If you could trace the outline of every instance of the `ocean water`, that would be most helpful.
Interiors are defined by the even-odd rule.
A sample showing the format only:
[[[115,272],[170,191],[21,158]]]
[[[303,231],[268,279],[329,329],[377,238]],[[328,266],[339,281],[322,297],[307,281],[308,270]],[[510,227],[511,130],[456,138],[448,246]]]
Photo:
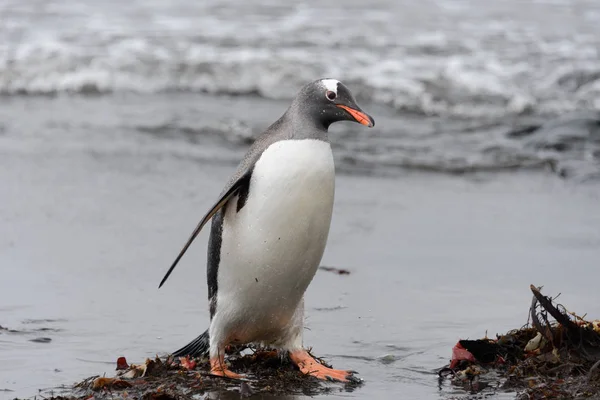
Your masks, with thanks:
[[[67,126],[88,142],[97,140],[93,132],[106,131],[126,137],[139,132],[190,139],[214,148],[213,155],[251,138],[277,118],[302,84],[328,75],[346,83],[364,105],[381,120],[376,135],[337,136],[333,140],[338,149],[340,168],[395,173],[409,168],[461,174],[472,171],[541,168],[570,178],[597,179],[600,168],[599,126],[600,92],[600,5],[592,0],[552,1],[504,0],[491,3],[475,0],[379,1],[369,2],[330,0],[289,5],[268,1],[130,1],[30,1],[5,0],[0,3],[0,98],[2,105],[1,134],[20,137],[30,129],[48,132]],[[42,126],[21,123],[42,106],[54,110]],[[207,135],[222,142],[208,144]],[[134,115],[122,115],[124,106]]]
[[[250,94],[265,98],[290,99],[299,85],[321,76],[335,76],[351,84],[362,97],[404,111],[427,115],[449,115],[485,117],[529,112],[552,114],[600,106],[600,69],[598,65],[600,38],[600,6],[594,0],[544,1],[506,0],[489,3],[476,0],[378,1],[312,1],[289,5],[274,1],[131,1],[126,4],[116,1],[31,1],[4,0],[0,6],[0,93],[110,92],[129,91],[151,93],[173,90],[231,94]]]
[[[333,125],[330,134],[338,172],[335,213],[324,264],[350,269],[347,278],[319,271],[307,294],[307,344],[338,367],[358,370],[367,383],[355,393],[335,393],[336,398],[444,398],[466,394],[438,381],[435,370],[447,363],[455,340],[508,330],[525,324],[530,298],[528,284],[545,285],[549,295],[561,292],[566,307],[600,319],[598,288],[600,253],[600,2],[589,0],[437,0],[315,1],[293,4],[271,1],[194,1],[0,0],[0,325],[18,332],[0,331],[0,391],[0,400],[24,397],[112,369],[115,358],[123,354],[132,362],[176,349],[206,327],[208,319],[204,266],[207,232],[203,233],[168,283],[160,292],[155,288],[187,235],[212,202],[255,136],[278,118],[303,84],[327,76],[342,80],[377,122],[372,130],[350,122]],[[30,342],[37,337],[49,337],[50,343]],[[499,392],[497,398],[513,398],[515,394]]]

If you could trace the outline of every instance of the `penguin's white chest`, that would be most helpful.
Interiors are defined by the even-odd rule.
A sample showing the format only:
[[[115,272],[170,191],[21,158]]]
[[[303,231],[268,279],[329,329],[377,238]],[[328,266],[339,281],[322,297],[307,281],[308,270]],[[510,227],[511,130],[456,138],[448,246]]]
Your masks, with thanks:
[[[260,336],[289,324],[293,314],[316,271],[323,255],[329,231],[333,207],[335,174],[333,157],[329,143],[320,140],[306,139],[281,141],[273,144],[265,150],[253,169],[247,200],[243,208],[237,212],[237,201],[231,201],[226,210],[223,224],[220,260],[218,276],[217,312],[224,318],[226,313],[234,330],[247,332],[240,340],[269,340]]]

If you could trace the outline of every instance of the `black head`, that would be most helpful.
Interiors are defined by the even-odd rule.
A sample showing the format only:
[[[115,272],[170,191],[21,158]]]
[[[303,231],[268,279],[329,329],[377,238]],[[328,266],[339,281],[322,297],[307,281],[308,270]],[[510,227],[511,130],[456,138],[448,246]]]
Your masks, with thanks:
[[[318,126],[327,129],[331,123],[341,121],[351,121],[359,123],[369,127],[373,127],[375,123],[373,118],[361,110],[348,88],[338,81],[334,79],[320,79],[309,84],[302,88],[297,97],[296,100],[299,111],[311,118]]]

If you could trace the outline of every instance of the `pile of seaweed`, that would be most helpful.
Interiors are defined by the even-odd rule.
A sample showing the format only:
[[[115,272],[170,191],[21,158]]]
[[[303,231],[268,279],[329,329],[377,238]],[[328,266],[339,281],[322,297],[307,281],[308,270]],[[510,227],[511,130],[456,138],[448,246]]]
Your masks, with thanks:
[[[589,321],[568,310],[553,299],[542,294],[541,289],[530,285],[533,296],[527,325],[504,335],[498,335],[495,339],[461,340],[453,347],[451,364],[439,370],[440,384],[448,379],[455,385],[462,387],[472,394],[482,394],[499,391],[515,391],[517,399],[580,398],[600,396],[600,320]]]
[[[52,395],[49,399],[57,400],[112,399],[119,398],[153,400],[182,400],[204,398],[215,394],[220,398],[226,398],[228,393],[233,398],[248,397],[257,393],[267,393],[271,395],[303,395],[310,396],[337,391],[352,391],[360,382],[351,382],[346,384],[325,382],[303,374],[291,362],[288,357],[282,357],[276,351],[246,347],[228,348],[229,355],[228,362],[233,370],[247,376],[243,379],[232,379],[211,374],[208,360],[204,358],[175,357],[148,359],[142,364],[128,364],[124,356],[117,359],[115,377],[93,376],[82,381],[69,388],[60,395]],[[316,359],[326,365],[323,359]]]

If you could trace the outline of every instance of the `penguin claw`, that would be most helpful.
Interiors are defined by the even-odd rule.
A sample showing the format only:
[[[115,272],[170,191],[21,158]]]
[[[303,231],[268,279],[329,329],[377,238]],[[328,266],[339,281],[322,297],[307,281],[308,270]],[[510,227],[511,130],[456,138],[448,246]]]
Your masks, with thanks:
[[[349,383],[358,384],[362,383],[362,379],[352,375],[348,375],[347,377],[346,375],[346,379]]]
[[[335,382],[336,380],[331,377],[332,376],[326,375],[325,378],[326,380],[331,382]]]

